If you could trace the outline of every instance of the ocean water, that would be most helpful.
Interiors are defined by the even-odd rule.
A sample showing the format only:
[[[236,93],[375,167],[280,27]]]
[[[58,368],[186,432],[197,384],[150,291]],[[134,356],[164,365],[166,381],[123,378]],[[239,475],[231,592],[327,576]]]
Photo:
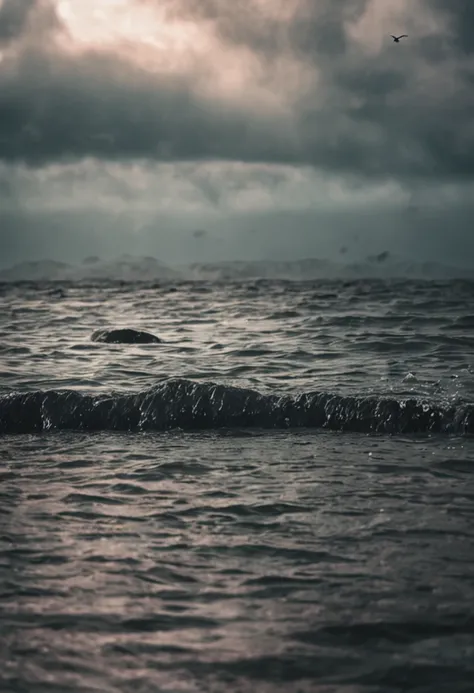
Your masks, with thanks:
[[[328,692],[472,691],[474,671],[474,282],[465,281],[251,281],[236,282],[122,283],[4,283],[0,287],[0,690],[5,693],[154,692]],[[90,341],[94,330],[121,327],[148,330],[163,339],[162,344],[106,344]]]

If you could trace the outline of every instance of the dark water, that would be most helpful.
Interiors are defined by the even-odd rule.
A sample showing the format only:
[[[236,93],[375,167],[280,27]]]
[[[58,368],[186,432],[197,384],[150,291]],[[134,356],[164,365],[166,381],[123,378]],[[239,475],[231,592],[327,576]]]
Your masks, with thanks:
[[[474,679],[474,288],[473,282],[379,282],[357,282],[140,285],[61,286],[26,284],[0,287],[0,638],[0,690],[6,692],[342,691],[346,693],[394,691],[471,691]],[[89,341],[95,329],[126,326],[149,330],[166,341],[158,345],[106,345]]]

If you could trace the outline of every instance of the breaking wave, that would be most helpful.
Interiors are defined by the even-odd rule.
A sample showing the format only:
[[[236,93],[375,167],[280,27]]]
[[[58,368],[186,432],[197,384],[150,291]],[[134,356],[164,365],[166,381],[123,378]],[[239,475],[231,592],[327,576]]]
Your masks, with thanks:
[[[328,393],[310,392],[295,396],[263,394],[258,391],[211,383],[198,383],[184,379],[169,379],[143,392],[111,395],[89,395],[70,390],[38,391],[23,393],[12,393],[0,396],[0,434],[33,433],[50,430],[121,431],[161,431],[173,429],[198,430],[245,428],[276,429],[309,428],[366,433],[441,433],[474,434],[474,404],[467,403],[448,406],[432,404],[413,399],[347,396]]]

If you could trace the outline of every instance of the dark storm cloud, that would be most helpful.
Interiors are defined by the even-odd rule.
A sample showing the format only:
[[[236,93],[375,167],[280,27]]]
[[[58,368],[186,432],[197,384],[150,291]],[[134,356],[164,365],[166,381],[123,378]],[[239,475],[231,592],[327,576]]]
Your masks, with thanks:
[[[34,32],[38,36],[54,28],[59,28],[61,24],[58,18],[51,0],[3,0],[0,9],[0,47],[7,45],[19,39],[30,31]],[[36,22],[34,26],[30,26],[30,22],[32,18],[36,18]]]
[[[474,51],[474,3],[470,0],[429,0],[431,6],[437,11],[443,14],[447,20],[449,29],[452,31],[451,36],[454,49],[467,55],[471,55]]]
[[[0,74],[0,157],[6,161],[18,161],[40,166],[51,161],[68,161],[88,156],[111,159],[141,158],[164,161],[175,160],[231,159],[258,160],[275,160],[291,158],[291,151],[268,135],[268,120],[247,109],[226,108],[225,103],[201,99],[193,91],[190,78],[158,78],[110,55],[89,54],[79,59],[54,56],[32,52],[23,56],[12,70],[2,70]]]
[[[349,19],[354,20],[361,16],[369,0],[303,0],[275,3],[269,0],[267,4],[254,0],[235,0],[231,3],[227,0],[140,0],[141,4],[165,7],[170,18],[180,18],[212,24],[213,28],[223,41],[250,48],[266,58],[278,57],[281,52],[289,49],[302,55],[333,55],[344,51],[347,43],[343,22]],[[273,4],[272,12],[268,14],[268,6]]]
[[[24,31],[27,24],[28,18],[30,12],[36,4],[36,0],[4,0],[0,8],[0,45],[18,38]]]
[[[271,115],[244,98],[239,108],[199,94],[195,87],[195,75],[164,77],[142,70],[112,56],[91,52],[75,58],[27,45],[17,56],[3,61],[0,70],[0,158],[5,162],[24,162],[35,166],[90,157],[115,160],[188,161],[223,160],[308,165],[334,173],[380,178],[425,179],[468,178],[474,176],[474,135],[471,124],[474,100],[469,68],[459,55],[466,54],[474,7],[465,0],[427,0],[418,7],[431,8],[446,24],[447,38],[435,33],[419,38],[411,35],[408,43],[394,46],[388,38],[379,55],[366,54],[348,37],[345,22],[361,17],[368,0],[348,0],[295,3],[293,14],[283,21],[275,14],[269,17],[250,0],[231,3],[220,0],[169,0],[168,13],[212,25],[223,43],[246,48],[261,60],[261,82],[272,76],[271,63],[284,55],[314,69],[314,88],[309,85],[292,103],[290,116]],[[23,0],[21,19],[33,3]],[[424,76],[436,66],[436,80]]]

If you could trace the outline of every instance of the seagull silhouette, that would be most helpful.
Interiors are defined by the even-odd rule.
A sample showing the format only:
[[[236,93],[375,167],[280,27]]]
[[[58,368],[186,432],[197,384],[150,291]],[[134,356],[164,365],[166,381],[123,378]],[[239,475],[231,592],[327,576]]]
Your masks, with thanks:
[[[401,38],[408,37],[407,35],[401,35],[397,37],[398,36],[391,35],[392,39],[393,37],[394,42],[399,42]]]

